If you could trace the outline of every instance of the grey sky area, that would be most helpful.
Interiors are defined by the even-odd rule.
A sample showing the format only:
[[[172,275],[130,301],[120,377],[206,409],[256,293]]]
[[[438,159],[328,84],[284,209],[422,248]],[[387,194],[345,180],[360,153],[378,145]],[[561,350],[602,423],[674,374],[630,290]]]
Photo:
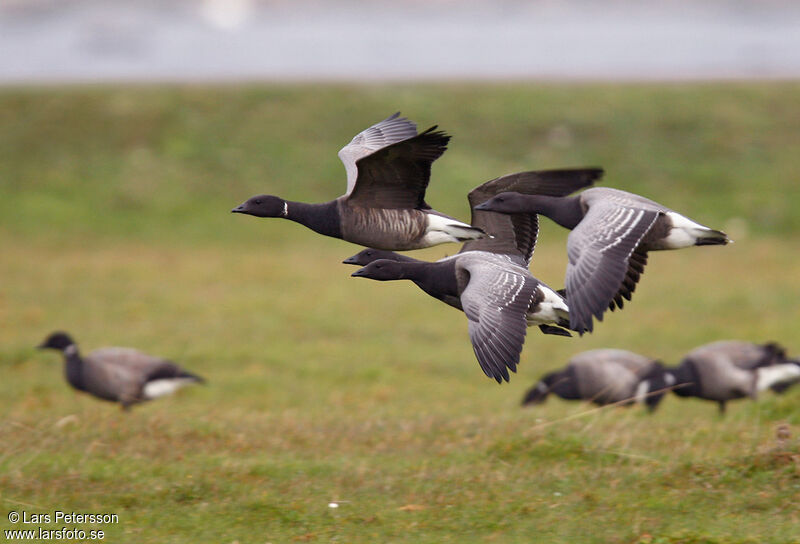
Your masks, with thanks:
[[[627,80],[756,78],[796,78],[800,76],[800,2],[719,0],[706,2],[667,0],[661,2],[627,1],[481,1],[432,0],[354,1],[206,0],[188,1],[0,0],[0,84],[120,81],[236,81],[438,79],[492,79],[521,78]]]

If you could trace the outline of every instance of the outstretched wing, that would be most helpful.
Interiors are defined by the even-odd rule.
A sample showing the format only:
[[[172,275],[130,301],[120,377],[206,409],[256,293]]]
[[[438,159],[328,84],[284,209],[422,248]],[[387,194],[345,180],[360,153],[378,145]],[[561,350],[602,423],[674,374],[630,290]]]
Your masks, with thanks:
[[[384,147],[356,161],[357,177],[355,185],[348,197],[348,202],[364,207],[397,209],[406,208],[429,208],[424,199],[426,190],[430,177],[432,163],[443,154],[451,137],[442,131],[437,131],[435,126],[411,138]]]
[[[356,161],[386,146],[411,138],[417,134],[416,124],[403,117],[397,112],[386,119],[366,129],[354,137],[351,142],[341,149],[338,155],[345,167],[347,175],[347,189],[345,194],[349,195],[355,186],[357,177]]]
[[[538,233],[538,216],[534,214],[506,214],[488,211],[475,210],[474,207],[502,192],[513,191],[525,194],[539,194],[551,196],[565,196],[590,185],[603,176],[602,168],[582,168],[519,172],[493,179],[475,188],[469,193],[468,198],[472,212],[471,225],[481,228],[492,236],[483,238],[465,243],[460,251],[485,251],[522,257],[528,265],[536,245]]]
[[[570,311],[570,328],[580,333],[593,330],[592,315],[599,320],[612,303],[621,303],[621,295],[629,298],[644,266],[639,253],[634,260],[632,255],[641,240],[654,224],[660,212],[619,206],[608,203],[598,203],[590,207],[584,219],[569,235],[567,245],[568,260],[566,280],[566,296]]]
[[[526,313],[534,294],[538,282],[531,276],[523,273],[484,263],[468,264],[466,268],[469,275],[469,281],[461,296],[462,305],[469,322],[468,329],[474,352],[485,374],[500,383],[504,380],[509,381],[508,369],[516,372],[527,329]]]

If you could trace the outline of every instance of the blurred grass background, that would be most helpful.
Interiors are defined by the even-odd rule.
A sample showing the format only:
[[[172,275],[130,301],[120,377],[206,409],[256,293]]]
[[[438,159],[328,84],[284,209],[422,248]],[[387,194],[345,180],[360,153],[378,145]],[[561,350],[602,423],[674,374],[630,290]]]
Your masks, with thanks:
[[[520,410],[521,395],[544,372],[563,365],[573,353],[597,347],[628,348],[673,364],[698,344],[726,338],[782,342],[796,355],[799,310],[800,173],[798,83],[633,85],[591,84],[451,84],[436,85],[145,87],[6,89],[0,91],[0,201],[0,501],[6,509],[118,512],[121,524],[106,527],[111,542],[800,542],[797,505],[800,500],[800,390],[733,405],[723,420],[712,403],[667,397],[657,414],[549,400],[541,409]],[[467,190],[500,174],[532,169],[600,164],[607,171],[603,185],[639,192],[735,238],[734,246],[654,253],[632,304],[606,318],[593,335],[571,340],[530,332],[519,373],[501,387],[483,376],[472,353],[463,316],[407,284],[349,279],[352,268],[338,263],[360,248],[318,235],[289,222],[233,216],[228,211],[253,194],[270,192],[292,200],[325,201],[342,194],[345,173],[335,153],[359,131],[399,109],[423,128],[435,124],[454,135],[447,153],[435,163],[427,200],[438,210],[467,220]],[[66,388],[58,356],[31,349],[55,328],[71,331],[85,352],[103,345],[129,345],[173,359],[208,378],[209,384],[134,410],[130,416]],[[565,231],[544,221],[531,271],[555,288],[563,286]],[[415,253],[432,260],[458,250],[451,244]],[[789,444],[777,444],[773,431],[784,422],[794,431]]]

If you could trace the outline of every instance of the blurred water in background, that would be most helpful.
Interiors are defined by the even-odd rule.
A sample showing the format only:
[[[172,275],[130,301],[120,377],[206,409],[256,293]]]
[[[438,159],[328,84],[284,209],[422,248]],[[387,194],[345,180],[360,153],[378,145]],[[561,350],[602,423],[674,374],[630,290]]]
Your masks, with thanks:
[[[800,76],[800,1],[712,0],[702,2],[667,0],[660,2],[567,0],[507,1],[467,0],[297,0],[0,0],[0,84],[117,81],[226,81],[545,78],[618,80],[756,78],[796,78]]]

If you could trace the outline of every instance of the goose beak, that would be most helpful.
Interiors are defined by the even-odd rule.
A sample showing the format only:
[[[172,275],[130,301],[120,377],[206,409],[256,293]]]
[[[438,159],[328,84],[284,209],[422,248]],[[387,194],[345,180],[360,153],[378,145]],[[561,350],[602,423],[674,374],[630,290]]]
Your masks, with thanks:
[[[356,271],[351,274],[351,277],[364,277],[363,268]]]
[[[356,256],[352,256],[342,261],[342,264],[358,265],[357,261]]]
[[[490,202],[486,201],[474,207],[475,210],[487,211],[491,211],[491,210],[488,205],[489,203]]]
[[[245,213],[244,206],[244,204],[243,204],[231,210],[231,213]]]

